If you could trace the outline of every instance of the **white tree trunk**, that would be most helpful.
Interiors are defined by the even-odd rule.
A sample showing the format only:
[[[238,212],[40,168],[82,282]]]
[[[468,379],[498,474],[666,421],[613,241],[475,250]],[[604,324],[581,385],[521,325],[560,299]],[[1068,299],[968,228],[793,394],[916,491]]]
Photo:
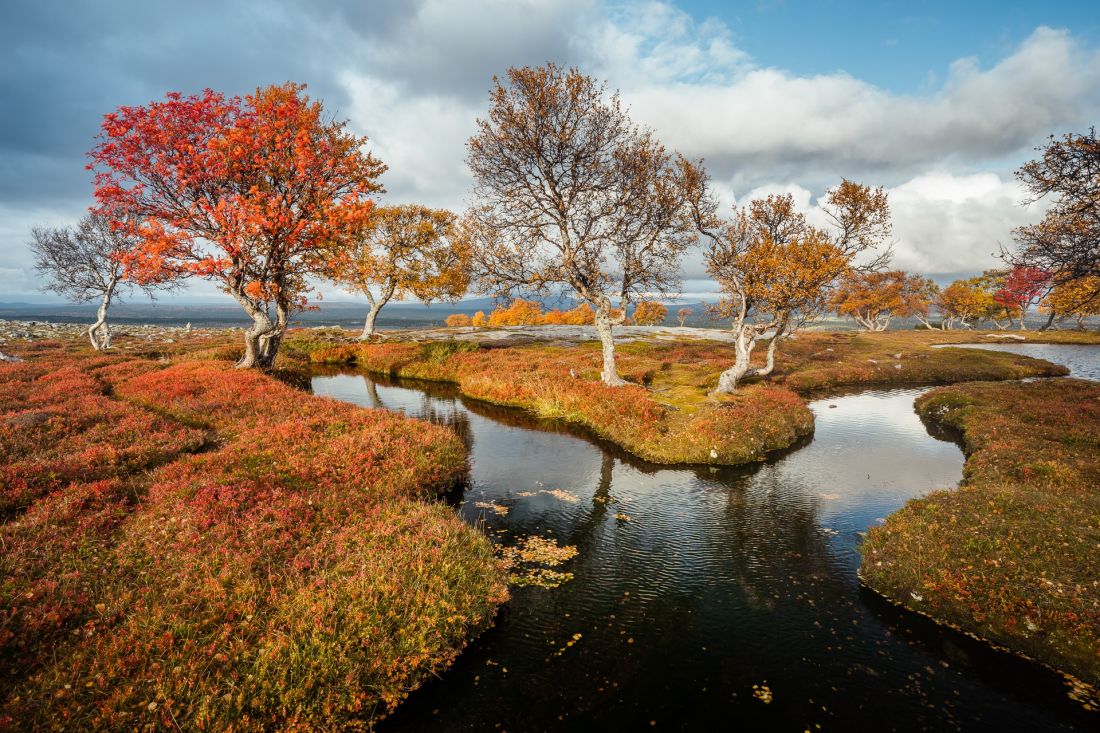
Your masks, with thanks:
[[[617,374],[614,349],[613,328],[616,322],[610,315],[610,303],[605,299],[596,304],[595,325],[602,344],[603,367],[601,373],[601,381],[608,386],[621,386],[629,384]],[[621,323],[623,319],[620,317],[617,322]]]
[[[755,346],[758,335],[757,329],[750,324],[741,323],[735,326],[736,337],[734,342],[735,348],[735,359],[734,364],[720,375],[718,385],[714,392],[721,394],[731,394],[735,392],[739,382],[749,370],[752,352]]]
[[[244,332],[245,350],[244,354],[237,364],[237,368],[250,368],[269,369],[273,367],[280,344],[288,324],[289,316],[288,304],[276,303],[276,320],[272,320],[266,308],[266,304],[261,304],[251,300],[245,296],[241,296],[237,298],[254,323]]]
[[[377,300],[367,288],[366,295],[370,305],[370,309],[364,323],[364,327],[358,339],[364,341],[370,340],[374,334],[376,321],[379,312],[388,302],[392,297],[395,291],[395,284],[386,284]]]
[[[375,331],[375,324],[378,313],[381,309],[382,305],[374,302],[370,307],[369,311],[366,317],[363,329],[358,339],[365,342],[372,337]]]
[[[97,321],[86,331],[93,348],[98,351],[110,348],[111,342],[111,334],[109,325],[107,321],[107,314],[117,283],[117,277],[112,277],[102,296],[97,312]]]

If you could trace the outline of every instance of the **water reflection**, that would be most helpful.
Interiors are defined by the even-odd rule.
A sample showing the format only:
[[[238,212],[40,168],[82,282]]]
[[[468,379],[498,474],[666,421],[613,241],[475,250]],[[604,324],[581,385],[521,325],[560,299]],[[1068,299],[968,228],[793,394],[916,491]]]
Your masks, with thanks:
[[[1028,344],[1012,343],[984,343],[980,344],[959,344],[959,348],[974,348],[1012,353],[1045,360],[1067,366],[1071,377],[1096,381],[1100,381],[1100,345],[1076,344],[1042,344],[1032,343]]]
[[[678,728],[804,729],[873,726],[900,730],[945,729],[1057,730],[1088,724],[1066,700],[1058,679],[906,619],[861,594],[856,575],[860,533],[911,497],[959,481],[963,458],[957,446],[929,435],[913,411],[914,390],[870,392],[811,403],[818,424],[812,442],[771,462],[739,469],[655,467],[568,428],[460,398],[450,386],[377,380],[358,374],[316,377],[314,392],[454,426],[471,448],[471,476],[459,512],[470,522],[482,521],[494,541],[508,543],[532,534],[579,547],[579,556],[567,567],[576,577],[558,589],[517,588],[493,629],[476,641],[441,679],[416,692],[383,727],[392,730],[506,730]],[[774,695],[769,705],[752,696],[752,685],[766,683]],[[507,506],[503,516],[485,506]]]

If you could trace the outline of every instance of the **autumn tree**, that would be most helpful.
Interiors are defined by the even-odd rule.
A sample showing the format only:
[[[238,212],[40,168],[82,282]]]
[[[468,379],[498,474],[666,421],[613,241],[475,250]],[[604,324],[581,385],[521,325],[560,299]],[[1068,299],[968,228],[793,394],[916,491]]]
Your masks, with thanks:
[[[1014,266],[1003,278],[1001,285],[993,294],[994,301],[1004,309],[1006,313],[1015,314],[1019,321],[1020,330],[1026,330],[1026,316],[1031,307],[1038,304],[1050,291],[1053,285],[1050,274],[1037,268],[1024,266]],[[1048,320],[1047,327],[1051,324]]]
[[[792,195],[770,195],[734,209],[732,217],[724,220],[717,214],[717,202],[705,194],[693,200],[693,215],[700,232],[707,240],[705,255],[707,270],[722,290],[722,298],[712,311],[717,317],[730,320],[734,335],[735,363],[720,376],[716,392],[732,393],[744,377],[769,375],[774,369],[777,346],[827,305],[830,286],[854,267],[870,268],[882,263],[883,254],[874,251],[885,243],[890,231],[881,222],[890,219],[884,193],[880,198],[872,189],[845,181],[827,196],[831,220],[838,225],[833,233],[811,226],[795,207]],[[764,366],[751,367],[751,356],[758,340],[771,333]],[[705,191],[706,185],[696,185],[696,190]]]
[[[958,326],[969,328],[982,321],[989,320],[998,328],[1002,328],[1016,316],[1016,311],[995,299],[994,295],[1003,287],[1007,273],[1003,270],[988,270],[979,276],[955,281],[942,290],[936,300],[936,307],[940,310],[942,317],[941,329],[950,330]]]
[[[832,294],[830,303],[838,314],[849,316],[867,331],[886,331],[894,317],[914,317],[927,327],[931,328],[928,318],[929,309],[938,287],[929,279],[899,271],[868,271],[853,270],[846,274]]]
[[[693,314],[693,310],[688,307],[683,307],[678,310],[676,315],[677,317],[678,325],[683,328],[687,319]]]
[[[1084,134],[1070,133],[1058,138],[1051,136],[1046,145],[1038,148],[1042,156],[1025,164],[1015,174],[1030,194],[1025,204],[1049,198],[1051,203],[1040,223],[1014,229],[1015,250],[1003,252],[1004,259],[1012,266],[1052,273],[1054,286],[1071,282],[1100,284],[1100,139],[1094,127]]]
[[[1040,310],[1049,314],[1050,318],[1059,320],[1074,319],[1078,330],[1083,330],[1085,318],[1100,315],[1100,277],[1087,277],[1074,280],[1066,280],[1055,285],[1040,305]]]
[[[140,283],[159,280],[168,275],[205,277],[236,299],[253,323],[245,332],[245,352],[238,367],[271,367],[293,311],[307,306],[310,276],[323,273],[323,251],[355,242],[370,222],[373,204],[370,196],[382,190],[377,180],[386,167],[362,149],[367,139],[350,134],[345,123],[325,120],[321,103],[309,100],[302,85],[289,83],[260,89],[244,98],[228,97],[210,90],[189,98],[173,92],[163,101],[121,109],[105,116],[97,146],[90,152],[100,210],[140,244],[123,258],[128,276]]]
[[[478,310],[473,316],[471,320],[471,325],[478,328],[484,328],[489,325],[487,316],[484,311]]]
[[[98,300],[97,319],[86,331],[93,349],[104,350],[111,346],[111,330],[106,316],[113,302],[120,301],[135,285],[151,295],[154,288],[173,286],[174,280],[169,273],[162,273],[158,279],[148,278],[138,284],[128,277],[123,262],[141,242],[123,229],[113,226],[108,217],[93,213],[83,217],[75,227],[51,228],[34,228],[29,246],[33,256],[35,270],[46,281],[42,289],[79,303]]]
[[[526,325],[540,325],[543,321],[542,307],[538,302],[517,298],[507,307],[497,307],[489,316],[488,325],[492,327]]]
[[[472,325],[472,318],[467,314],[459,313],[448,315],[445,319],[445,323],[447,327],[468,327]]]
[[[668,312],[667,307],[660,303],[649,301],[641,301],[636,306],[633,315],[633,319],[636,325],[645,326],[659,325],[664,322]]]
[[[377,206],[369,222],[360,235],[348,242],[339,242],[328,255],[326,274],[332,280],[366,296],[371,305],[360,338],[366,340],[373,336],[378,312],[393,298],[402,299],[411,295],[425,302],[440,300],[456,300],[466,293],[469,283],[469,252],[462,239],[454,236],[456,216],[449,211],[417,205]]]
[[[664,148],[649,131],[633,125],[615,93],[608,96],[603,85],[577,71],[552,65],[509,69],[505,80],[494,79],[487,118],[477,120],[478,131],[468,142],[468,164],[474,177],[474,204],[466,228],[474,242],[474,270],[480,290],[499,296],[523,291],[546,295],[563,287],[594,308],[596,328],[603,346],[603,384],[624,385],[615,368],[613,327],[625,321],[625,313],[613,314],[616,303],[622,311],[641,293],[667,294],[678,288],[680,255],[696,240],[689,215],[690,182],[704,180],[694,173],[699,166]]]

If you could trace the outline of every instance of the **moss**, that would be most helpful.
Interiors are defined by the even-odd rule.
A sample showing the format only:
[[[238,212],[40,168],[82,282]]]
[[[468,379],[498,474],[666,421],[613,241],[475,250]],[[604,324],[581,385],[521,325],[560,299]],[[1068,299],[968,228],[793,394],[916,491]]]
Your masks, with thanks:
[[[959,429],[968,457],[960,489],[937,492],[911,502],[868,533],[863,549],[862,578],[873,589],[910,608],[1041,661],[1096,686],[1100,680],[1100,491],[1100,384],[1068,379],[1027,383],[971,383],[935,390],[917,399],[917,410],[926,418]]]

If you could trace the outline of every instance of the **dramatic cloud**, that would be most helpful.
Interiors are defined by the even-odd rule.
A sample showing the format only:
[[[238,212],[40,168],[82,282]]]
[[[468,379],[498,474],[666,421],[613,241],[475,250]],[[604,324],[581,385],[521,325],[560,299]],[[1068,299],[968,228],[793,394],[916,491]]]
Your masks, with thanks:
[[[1100,54],[1066,31],[1041,27],[1002,59],[960,59],[943,71],[944,82],[919,94],[886,89],[842,72],[805,76],[761,65],[739,48],[730,29],[718,20],[697,21],[667,2],[608,4],[595,0],[491,0],[457,4],[446,0],[310,3],[302,1],[230,3],[201,0],[172,8],[131,0],[68,6],[45,0],[6,10],[0,33],[0,239],[0,293],[22,294],[34,291],[24,244],[30,225],[74,221],[91,200],[90,178],[82,167],[103,113],[123,104],[145,103],[171,90],[195,92],[209,86],[232,94],[288,79],[306,82],[328,109],[371,138],[371,149],[391,167],[385,178],[387,199],[461,208],[469,185],[464,144],[486,106],[491,77],[512,66],[552,61],[579,66],[620,90],[636,121],[652,127],[669,146],[705,159],[724,202],[745,201],[757,192],[792,191],[813,220],[818,199],[842,176],[889,188],[895,216],[897,266],[928,272],[970,272],[996,264],[990,256],[1014,226],[1039,216],[1016,205],[1021,196],[1010,174],[1048,134],[1085,127],[1100,114]],[[707,291],[700,260],[696,255],[684,263],[690,290]]]

